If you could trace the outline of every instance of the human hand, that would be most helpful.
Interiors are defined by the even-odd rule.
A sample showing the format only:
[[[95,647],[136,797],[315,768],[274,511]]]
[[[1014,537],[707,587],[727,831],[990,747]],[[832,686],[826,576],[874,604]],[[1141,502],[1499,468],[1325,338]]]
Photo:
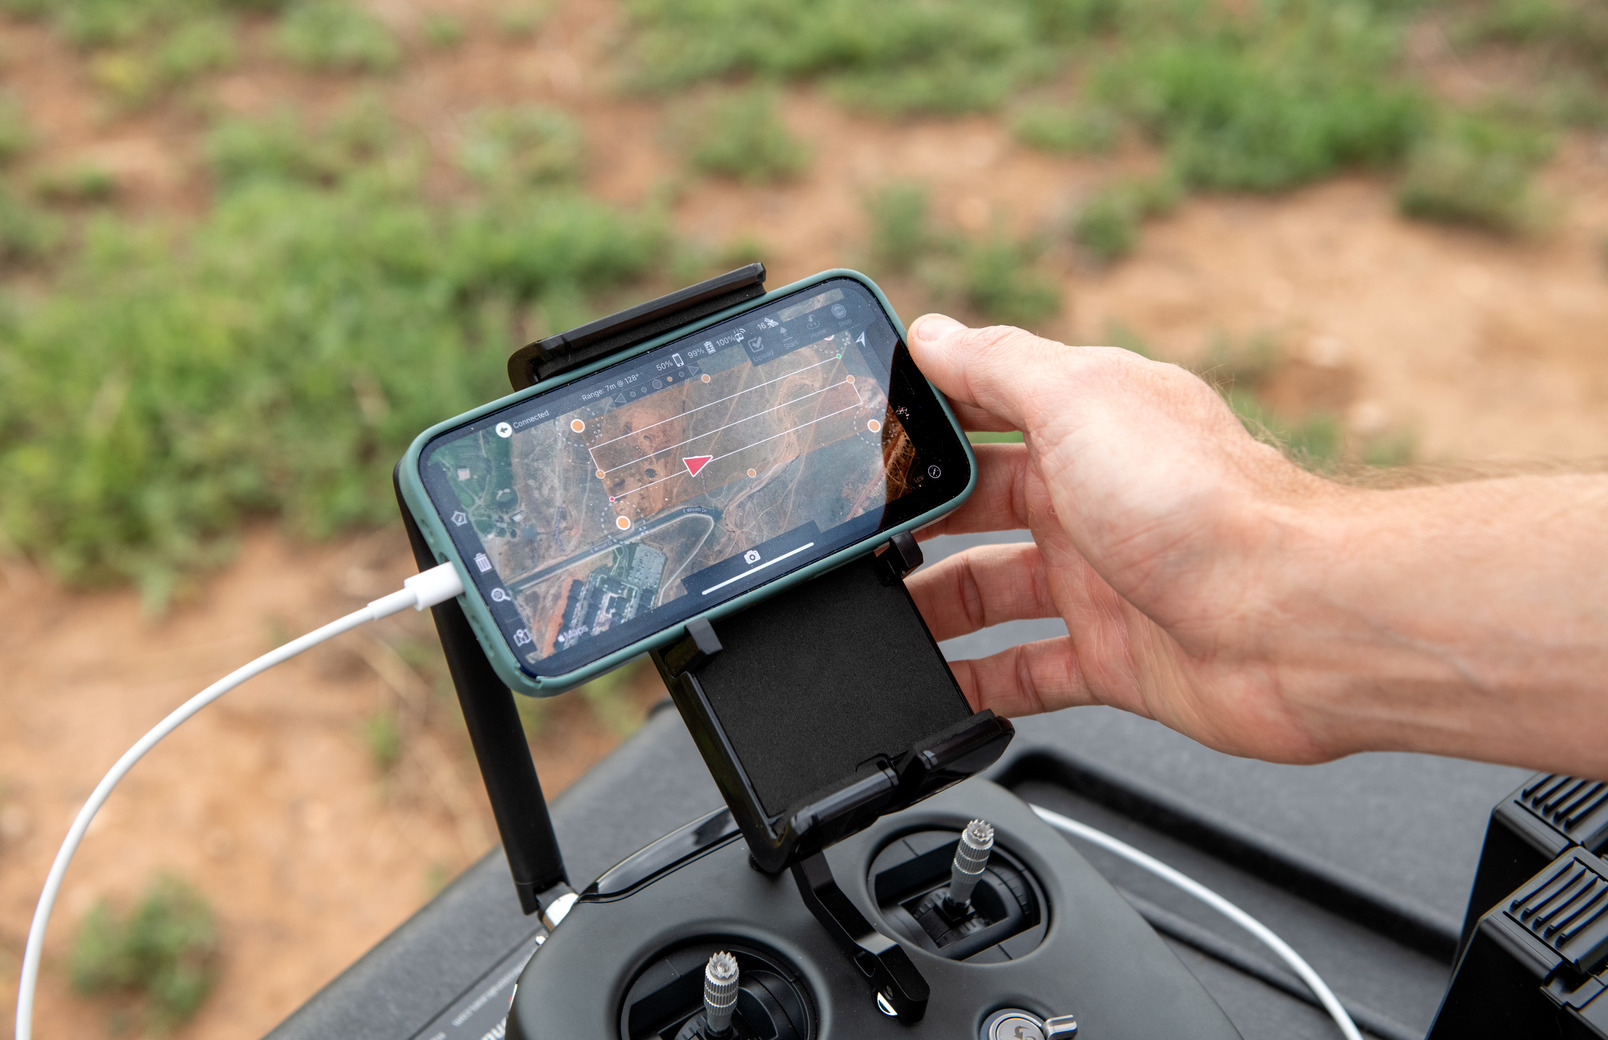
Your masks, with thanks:
[[[1282,555],[1303,532],[1297,520],[1314,498],[1343,493],[1252,438],[1213,389],[1185,370],[1114,348],[1065,346],[1010,327],[970,329],[942,315],[926,315],[911,325],[910,348],[918,367],[952,402],[964,427],[980,431],[1022,430],[1024,444],[978,444],[978,485],[967,504],[921,533],[923,538],[940,534],[1028,528],[1034,542],[973,548],[914,573],[908,586],[936,639],[943,640],[1008,620],[1060,616],[1069,635],[1019,646],[980,660],[951,664],[972,705],[1015,716],[1080,704],[1105,703],[1156,719],[1221,751],[1284,761],[1319,761],[1347,751],[1326,741],[1319,716],[1288,697],[1275,651]]]

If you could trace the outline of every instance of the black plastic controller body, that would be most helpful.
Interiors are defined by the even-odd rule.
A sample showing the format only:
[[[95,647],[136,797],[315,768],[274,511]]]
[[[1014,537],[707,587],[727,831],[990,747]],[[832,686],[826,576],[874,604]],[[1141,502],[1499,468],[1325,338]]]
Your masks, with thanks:
[[[727,812],[717,813],[660,840],[604,874],[588,889],[522,972],[506,1033],[517,1040],[675,1040],[698,1013],[700,972],[713,949],[731,949],[743,964],[745,983],[735,1037],[771,1040],[874,1040],[878,1038],[978,1038],[995,1012],[1015,1008],[1041,1018],[1075,1014],[1079,1037],[1095,1040],[1235,1040],[1240,1036],[1194,977],[1118,893],[1061,837],[1007,790],[976,778],[876,823],[825,852],[842,890],[876,928],[903,946],[931,987],[930,1002],[918,1022],[892,1017],[879,1005],[867,980],[800,900],[793,876],[758,871]],[[996,827],[998,851],[973,900],[986,920],[950,929],[917,921],[934,883],[946,880],[956,836],[974,816],[986,818]]]

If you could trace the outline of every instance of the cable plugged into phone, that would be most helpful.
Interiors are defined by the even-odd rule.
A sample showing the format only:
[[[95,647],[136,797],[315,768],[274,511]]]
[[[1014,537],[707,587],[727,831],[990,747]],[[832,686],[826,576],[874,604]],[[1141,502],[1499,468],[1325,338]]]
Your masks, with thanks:
[[[371,602],[366,606],[263,655],[219,680],[173,711],[124,753],[100,781],[73,821],[48,874],[28,933],[19,985],[15,1030],[15,1040],[30,1040],[33,1006],[44,936],[64,875],[94,818],[115,787],[140,759],[167,735],[212,702],[249,679],[328,640],[361,625],[412,608],[420,612],[461,595],[465,589],[455,564],[446,562],[406,579],[403,588]]]

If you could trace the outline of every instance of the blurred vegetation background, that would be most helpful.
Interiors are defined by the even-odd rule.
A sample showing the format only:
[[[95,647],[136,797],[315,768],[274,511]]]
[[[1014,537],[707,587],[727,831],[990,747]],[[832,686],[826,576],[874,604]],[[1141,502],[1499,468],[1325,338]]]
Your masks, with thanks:
[[[519,341],[580,321],[613,301],[666,287],[678,250],[658,209],[609,206],[585,192],[586,127],[571,114],[538,104],[477,113],[450,155],[399,131],[384,94],[434,51],[462,46],[465,25],[443,12],[422,21],[411,39],[351,0],[3,0],[0,11],[47,23],[79,52],[111,122],[159,105],[189,108],[202,128],[205,199],[184,215],[129,213],[111,169],[30,164],[32,117],[14,94],[0,95],[0,260],[8,277],[0,308],[0,521],[10,545],[73,583],[137,582],[153,605],[166,602],[183,576],[227,556],[229,534],[251,516],[272,516],[317,536],[389,521],[388,466],[418,429],[501,391],[498,357]],[[868,250],[884,272],[916,274],[938,300],[961,299],[982,318],[1033,325],[1059,311],[1057,280],[1036,265],[1060,234],[1104,265],[1123,260],[1149,221],[1196,192],[1279,192],[1359,168],[1395,179],[1403,214],[1515,236],[1536,233],[1547,218],[1531,182],[1559,132],[1608,124],[1608,8],[1583,0],[897,0],[868,5],[849,0],[627,0],[617,89],[658,99],[708,81],[720,87],[680,117],[689,172],[757,184],[795,177],[817,159],[780,116],[779,86],[815,83],[844,105],[886,118],[994,112],[1034,149],[1101,155],[1141,140],[1162,156],[1157,173],[1115,182],[1060,228],[1027,240],[959,234],[930,224],[920,184],[895,185],[868,206]],[[1467,47],[1495,44],[1541,52],[1545,73],[1525,89],[1469,107],[1446,100],[1419,79],[1404,49],[1409,29],[1432,13]],[[208,85],[244,62],[276,62],[330,81],[343,100],[311,114],[289,101],[267,116],[240,116],[208,99]],[[505,10],[500,32],[534,32],[543,9]],[[443,165],[460,175],[445,191],[434,171]]]
[[[1078,285],[1119,276],[1153,227],[1196,201],[1285,196],[1335,178],[1363,178],[1389,192],[1401,220],[1461,229],[1470,248],[1543,249],[1568,217],[1545,181],[1563,149],[1601,147],[1608,125],[1608,4],[1595,0],[417,0],[0,0],[0,556],[31,561],[71,588],[133,586],[156,617],[232,559],[249,524],[267,522],[296,539],[315,540],[394,526],[391,465],[424,427],[507,391],[503,358],[519,344],[768,253],[762,220],[731,218],[724,239],[691,232],[679,207],[696,192],[772,222],[809,227],[789,193],[840,159],[834,141],[811,132],[829,105],[871,136],[896,127],[953,127],[952,145],[986,122],[1031,156],[1099,171],[1097,191],[1069,194],[1063,217],[1027,221],[938,204],[935,180],[965,156],[940,149],[929,165],[890,170],[856,199],[854,240],[790,249],[815,267],[858,266],[893,286],[908,319],[917,305],[1067,335]],[[163,874],[125,911],[101,905],[81,925],[69,969],[80,991],[123,994],[118,1029],[174,1030],[197,1009],[218,975],[219,926],[198,888]],[[1332,393],[1289,394],[1315,367],[1276,331],[1200,329],[1205,350],[1183,359],[1217,386],[1249,428],[1317,470],[1399,466],[1419,456],[1411,423],[1355,425]],[[356,736],[381,783],[400,783],[411,741],[453,715],[447,682],[428,630],[396,632],[361,651],[390,692]],[[532,738],[589,725],[616,740],[641,718],[630,672],[597,682],[571,704],[523,704]],[[171,184],[160,192],[112,147],[132,132],[154,139]],[[525,57],[542,88],[485,90],[487,70]],[[1099,331],[1109,343],[1155,356],[1162,351],[1118,316]],[[611,140],[637,134],[656,141],[652,169],[631,169]]]

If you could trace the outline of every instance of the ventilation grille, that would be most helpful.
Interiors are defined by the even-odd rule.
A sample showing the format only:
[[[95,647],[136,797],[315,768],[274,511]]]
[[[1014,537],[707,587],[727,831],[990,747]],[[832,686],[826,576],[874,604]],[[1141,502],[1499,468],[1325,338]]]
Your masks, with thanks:
[[[1565,832],[1572,832],[1589,817],[1608,805],[1608,783],[1555,774],[1546,774],[1537,778],[1520,791],[1520,800],[1532,811]]]
[[[1587,863],[1578,852],[1556,862],[1519,892],[1507,908],[1507,916],[1517,922],[1583,973],[1592,974],[1608,952],[1608,879],[1596,868],[1601,862]]]

